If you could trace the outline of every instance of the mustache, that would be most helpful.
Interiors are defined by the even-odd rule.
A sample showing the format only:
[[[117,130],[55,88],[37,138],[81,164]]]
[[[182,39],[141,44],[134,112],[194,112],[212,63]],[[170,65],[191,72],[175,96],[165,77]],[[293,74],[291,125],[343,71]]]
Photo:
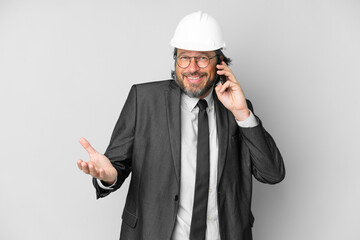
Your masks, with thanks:
[[[205,76],[209,75],[206,73],[202,73],[197,71],[195,72],[187,73],[183,73],[183,76],[189,77],[190,75],[190,77],[193,76]]]

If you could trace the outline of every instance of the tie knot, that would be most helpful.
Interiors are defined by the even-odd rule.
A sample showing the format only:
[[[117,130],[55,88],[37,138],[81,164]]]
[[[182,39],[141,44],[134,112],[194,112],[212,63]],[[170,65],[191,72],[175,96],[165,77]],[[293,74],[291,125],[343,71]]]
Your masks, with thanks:
[[[197,104],[200,110],[200,111],[205,110],[206,110],[206,109],[208,105],[206,100],[202,99],[200,99]]]

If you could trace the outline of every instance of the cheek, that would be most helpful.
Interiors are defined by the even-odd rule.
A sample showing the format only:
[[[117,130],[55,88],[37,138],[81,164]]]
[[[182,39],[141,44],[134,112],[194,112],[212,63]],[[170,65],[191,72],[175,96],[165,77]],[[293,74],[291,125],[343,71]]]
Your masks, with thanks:
[[[178,78],[180,78],[182,76],[182,72],[181,69],[178,68],[180,67],[176,67],[175,69],[175,73]]]
[[[210,78],[214,78],[216,75],[216,70],[217,72],[216,68],[210,70],[209,69],[208,74]]]

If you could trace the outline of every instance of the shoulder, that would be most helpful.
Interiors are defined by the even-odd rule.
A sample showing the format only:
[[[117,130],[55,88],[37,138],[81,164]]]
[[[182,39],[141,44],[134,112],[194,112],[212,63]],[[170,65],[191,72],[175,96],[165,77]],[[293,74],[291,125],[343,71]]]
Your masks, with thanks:
[[[165,93],[175,89],[175,92],[180,92],[180,89],[174,80],[170,79],[172,80],[167,80],[150,82],[137,84],[133,85],[130,91],[130,94],[136,96],[137,101],[151,103],[149,102],[157,101],[161,100]]]
[[[144,92],[142,91],[151,92],[157,92],[161,91],[162,92],[165,90],[167,90],[175,85],[176,85],[175,81],[171,79],[170,80],[166,80],[149,82],[137,84],[136,84],[132,87],[135,87],[137,91],[139,91]]]

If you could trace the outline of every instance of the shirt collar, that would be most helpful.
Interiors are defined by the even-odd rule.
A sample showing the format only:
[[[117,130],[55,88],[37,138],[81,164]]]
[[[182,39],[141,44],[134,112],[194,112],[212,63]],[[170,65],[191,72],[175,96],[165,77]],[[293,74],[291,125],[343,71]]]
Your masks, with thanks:
[[[192,111],[196,106],[200,98],[190,97],[183,92],[182,92],[181,96],[181,100],[182,104],[187,110]],[[210,93],[203,99],[207,101],[207,102],[209,110],[213,110],[212,109],[214,105],[214,101],[212,96],[213,92],[214,91],[210,91]]]

